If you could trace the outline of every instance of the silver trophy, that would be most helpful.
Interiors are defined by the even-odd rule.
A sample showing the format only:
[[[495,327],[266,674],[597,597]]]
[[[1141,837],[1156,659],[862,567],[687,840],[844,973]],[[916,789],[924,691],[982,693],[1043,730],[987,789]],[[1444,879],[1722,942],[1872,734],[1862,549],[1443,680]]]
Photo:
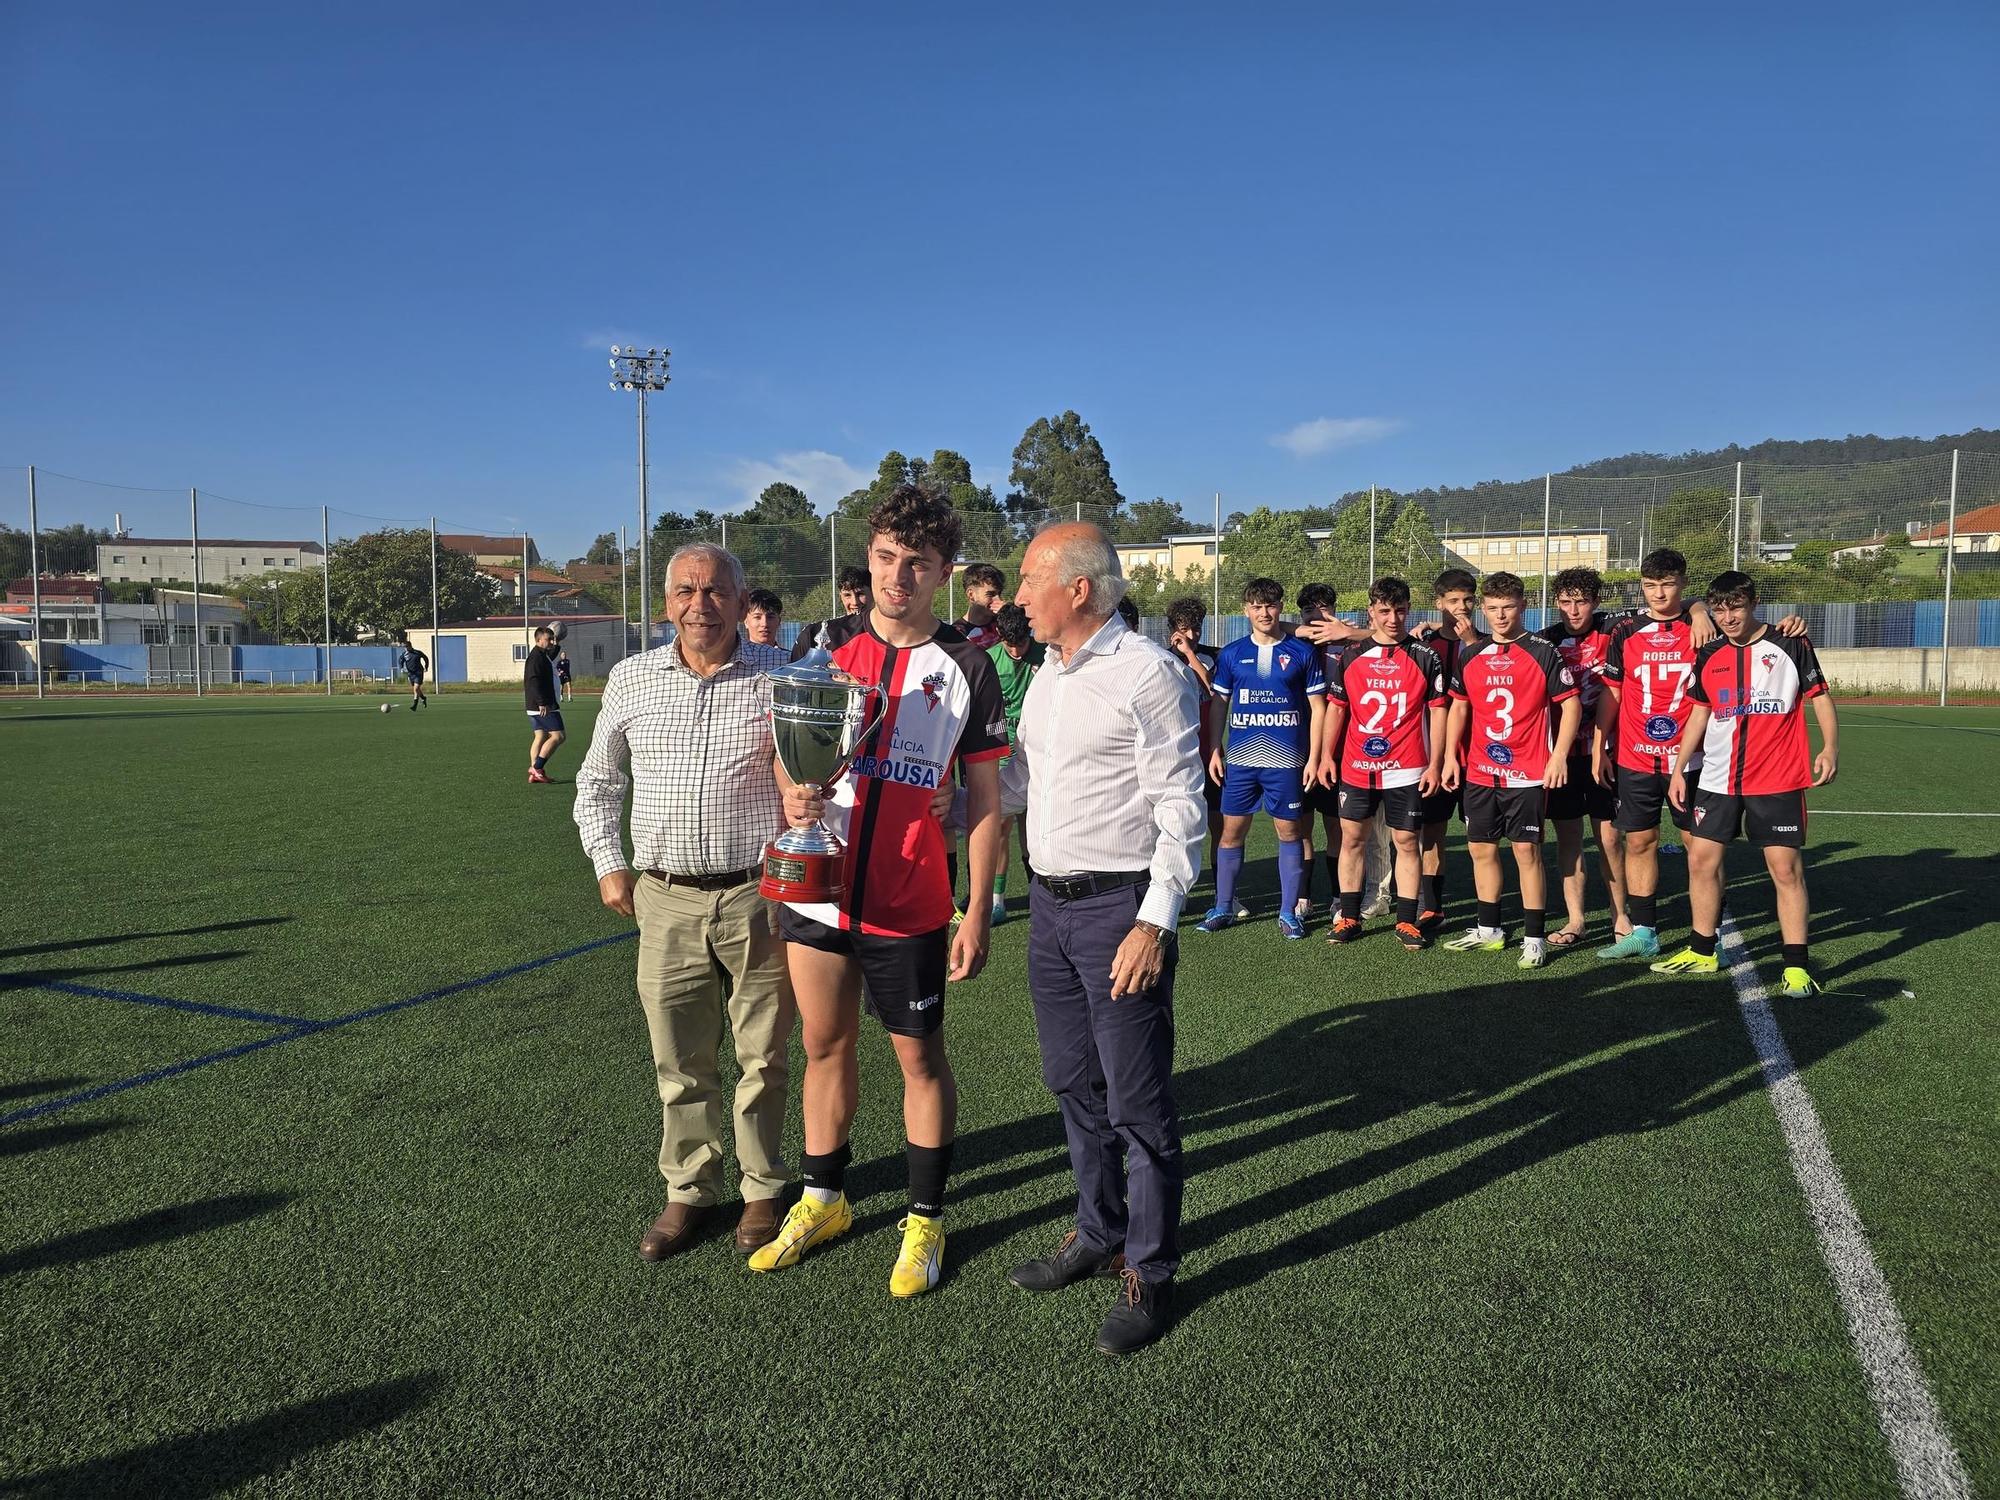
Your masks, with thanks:
[[[796,662],[767,673],[772,695],[771,722],[777,757],[792,782],[813,788],[823,800],[851,764],[882,717],[885,705],[881,689],[833,667],[829,653],[817,648]],[[836,902],[846,893],[842,869],[846,845],[819,820],[807,828],[789,828],[766,848],[761,892],[770,899],[808,904]]]

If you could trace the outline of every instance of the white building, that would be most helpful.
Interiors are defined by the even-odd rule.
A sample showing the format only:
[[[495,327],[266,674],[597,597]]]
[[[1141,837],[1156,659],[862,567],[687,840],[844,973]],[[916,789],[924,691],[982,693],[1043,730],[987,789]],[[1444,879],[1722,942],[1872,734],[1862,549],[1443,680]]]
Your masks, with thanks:
[[[222,539],[204,539],[201,544],[201,582],[221,584],[270,572],[322,568],[325,558],[319,542]],[[194,552],[190,540],[120,536],[97,546],[97,575],[106,581],[131,581],[150,583],[194,581]]]

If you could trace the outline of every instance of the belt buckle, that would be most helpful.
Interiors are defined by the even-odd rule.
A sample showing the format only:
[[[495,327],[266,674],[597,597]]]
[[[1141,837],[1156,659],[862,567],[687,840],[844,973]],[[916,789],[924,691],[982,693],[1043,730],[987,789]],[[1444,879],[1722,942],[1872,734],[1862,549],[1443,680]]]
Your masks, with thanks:
[[[1067,901],[1079,899],[1091,894],[1089,877],[1052,877],[1049,881],[1052,891],[1059,899]]]

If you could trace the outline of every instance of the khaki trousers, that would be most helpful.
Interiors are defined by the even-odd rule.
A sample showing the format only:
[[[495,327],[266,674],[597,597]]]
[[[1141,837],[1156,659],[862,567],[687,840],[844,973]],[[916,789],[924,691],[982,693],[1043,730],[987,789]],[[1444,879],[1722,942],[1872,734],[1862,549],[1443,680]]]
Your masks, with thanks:
[[[725,1007],[741,1074],[734,1093],[734,1136],[743,1200],[776,1198],[792,1176],[781,1155],[788,1086],[790,1041],[797,1012],[774,908],[751,883],[712,893],[674,886],[641,874],[634,890],[639,931],[637,989],[647,1023],[663,1113],[663,1138],[658,1162],[672,1201],[709,1205],[720,1198],[723,1174],[722,1095],[718,1058]]]

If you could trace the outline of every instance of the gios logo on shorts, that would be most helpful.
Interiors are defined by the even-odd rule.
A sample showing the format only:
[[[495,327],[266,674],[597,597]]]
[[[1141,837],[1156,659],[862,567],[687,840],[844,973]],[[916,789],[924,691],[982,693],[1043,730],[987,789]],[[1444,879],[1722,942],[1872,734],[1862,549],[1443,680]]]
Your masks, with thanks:
[[[1647,718],[1644,724],[1644,731],[1648,738],[1657,743],[1667,743],[1677,739],[1680,727],[1672,716],[1664,715],[1655,715]]]
[[[1390,742],[1385,736],[1369,736],[1362,742],[1363,753],[1370,758],[1377,759],[1388,756],[1390,749]]]

